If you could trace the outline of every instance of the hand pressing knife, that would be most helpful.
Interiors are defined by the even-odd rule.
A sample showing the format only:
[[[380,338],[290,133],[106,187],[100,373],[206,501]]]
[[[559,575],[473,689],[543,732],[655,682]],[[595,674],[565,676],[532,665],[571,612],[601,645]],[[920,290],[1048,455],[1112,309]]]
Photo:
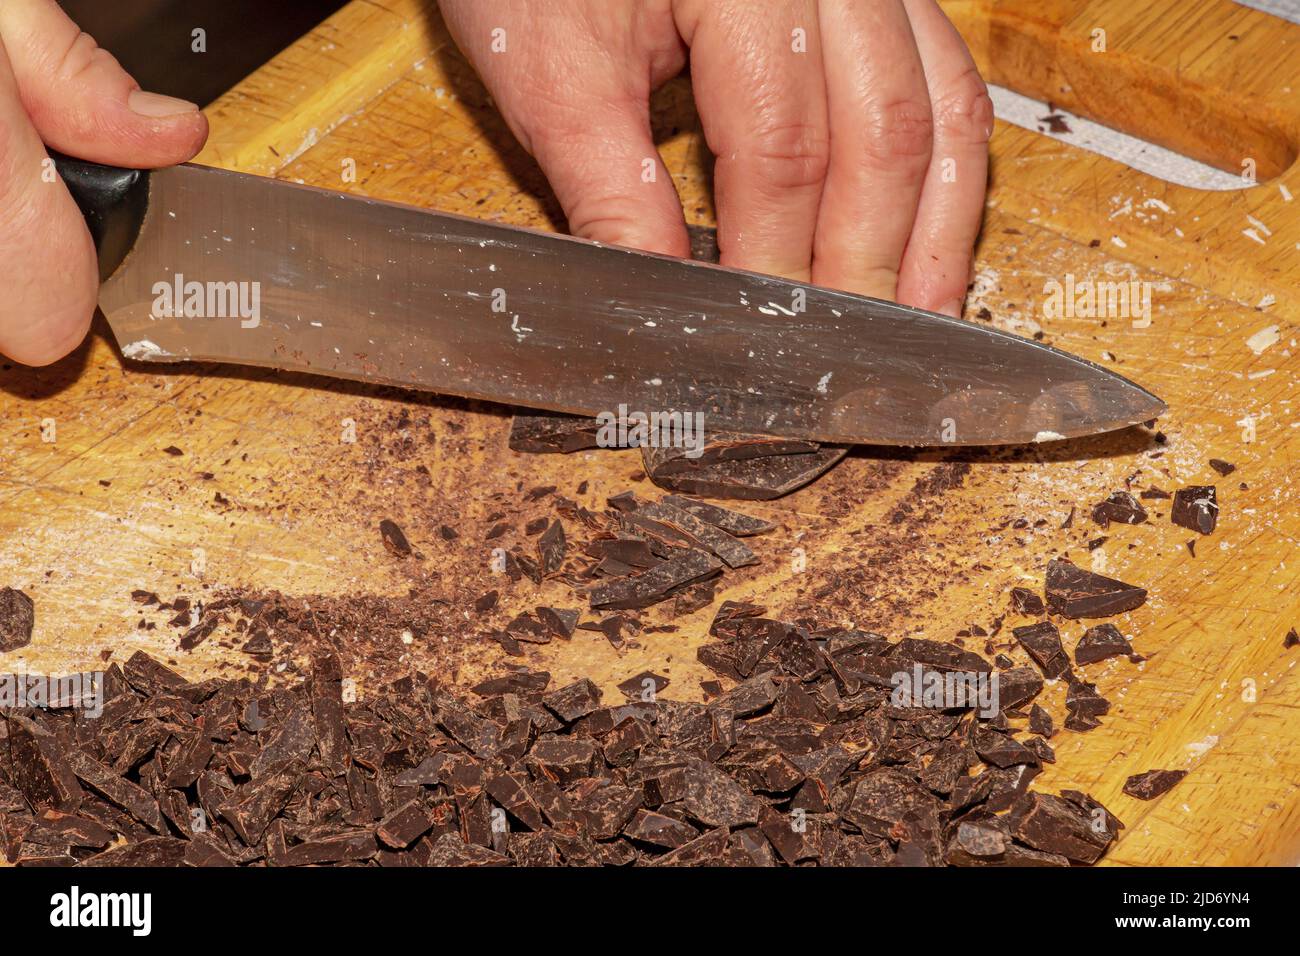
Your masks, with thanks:
[[[87,219],[101,256],[101,306],[125,357],[152,362],[203,361],[281,368],[589,416],[619,409],[702,414],[705,428],[846,443],[918,446],[1014,444],[1085,436],[1148,421],[1164,413],[1165,403],[1136,384],[1086,360],[1015,335],[897,304],[766,276],[190,164],[151,172],[117,169],[58,156],[55,163]]]

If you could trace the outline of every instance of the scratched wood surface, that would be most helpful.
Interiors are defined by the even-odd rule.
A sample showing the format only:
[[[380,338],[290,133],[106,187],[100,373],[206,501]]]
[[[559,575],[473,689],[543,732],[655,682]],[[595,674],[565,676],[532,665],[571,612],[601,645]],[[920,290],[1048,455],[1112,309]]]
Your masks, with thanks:
[[[1011,453],[907,456],[862,448],[808,490],[748,509],[781,525],[756,543],[763,564],[729,576],[719,598],[761,601],[775,614],[940,639],[1005,618],[993,645],[1020,660],[1009,639],[1011,586],[1040,587],[1045,561],[1058,554],[1151,589],[1147,605],[1115,620],[1147,662],[1113,661],[1080,669],[1113,704],[1100,729],[1055,736],[1058,759],[1034,785],[1091,791],[1127,824],[1107,864],[1293,864],[1300,860],[1300,676],[1282,638],[1300,619],[1296,534],[1298,250],[1297,100],[1300,30],[1228,3],[1134,3],[946,2],[990,78],[1233,170],[1254,157],[1261,185],[1229,193],[1196,193],[999,122],[994,135],[990,197],[967,314],[1114,366],[1168,400],[1162,445],[1146,430]],[[505,410],[269,372],[179,366],[158,372],[122,360],[101,322],[80,352],[47,370],[4,367],[0,380],[0,582],[24,589],[38,605],[34,643],[0,658],[0,670],[54,673],[93,668],[142,648],[195,677],[244,671],[236,641],[212,639],[189,654],[177,649],[178,630],[131,602],[132,588],[203,598],[232,588],[277,589],[294,596],[405,595],[415,586],[463,623],[463,640],[401,642],[390,621],[374,629],[396,662],[465,681],[500,668],[503,656],[465,611],[489,587],[503,592],[495,622],[538,604],[574,605],[564,585],[509,585],[491,572],[485,530],[502,511],[521,526],[520,490],[550,484],[592,508],[628,487],[649,494],[636,452],[524,457],[507,451]],[[427,1],[354,2],[213,105],[206,163],[511,223],[563,228],[540,174],[513,141]],[[697,700],[710,673],[694,660],[713,609],[672,620],[678,631],[646,634],[622,652],[588,631],[527,653],[561,682],[588,674],[617,700],[614,683],[648,668],[671,677],[666,695]],[[1160,501],[1147,524],[1100,529],[1087,520],[1089,506],[1130,479],[1136,490],[1215,482],[1222,509],[1218,530],[1191,552]],[[656,96],[656,135],[691,222],[711,223],[704,152],[685,80]],[[1046,283],[1067,279],[1151,282],[1151,320],[1047,317]],[[1170,794],[1146,804],[1121,794],[1125,777],[1155,767],[1191,771]],[[402,562],[384,552],[375,525],[384,516],[402,524],[423,560]],[[935,498],[914,490],[943,461],[961,483]],[[1278,340],[1258,353],[1246,343],[1256,333],[1276,325]],[[1065,688],[1049,686],[1042,699],[1060,720]],[[1228,478],[1210,470],[1212,456],[1237,464]],[[1091,51],[1094,28],[1107,30],[1107,53]],[[1066,621],[1061,631],[1071,648],[1084,626]],[[453,543],[436,531],[444,522],[463,531]],[[340,441],[352,420],[358,441]]]

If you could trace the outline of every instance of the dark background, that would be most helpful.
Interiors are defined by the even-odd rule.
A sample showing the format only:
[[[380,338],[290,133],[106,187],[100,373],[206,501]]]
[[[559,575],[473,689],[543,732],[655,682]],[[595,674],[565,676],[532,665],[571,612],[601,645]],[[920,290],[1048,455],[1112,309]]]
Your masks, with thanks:
[[[63,9],[88,33],[113,54],[146,90],[177,96],[206,105],[345,4],[342,0],[59,0]],[[191,52],[192,32],[196,27],[206,30],[207,53]]]

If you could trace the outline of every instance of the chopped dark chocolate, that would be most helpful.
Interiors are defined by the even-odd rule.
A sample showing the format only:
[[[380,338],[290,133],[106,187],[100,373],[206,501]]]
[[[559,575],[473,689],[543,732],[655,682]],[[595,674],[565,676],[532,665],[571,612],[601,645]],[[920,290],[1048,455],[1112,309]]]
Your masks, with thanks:
[[[1064,650],[1058,629],[1049,621],[1043,621],[1036,624],[1013,628],[1012,633],[1015,638],[1026,650],[1047,679],[1058,679],[1066,675],[1070,670],[1069,660]]]
[[[732,535],[738,537],[745,537],[763,533],[774,529],[775,523],[740,513],[730,509],[696,500],[675,495],[664,497],[663,502],[690,513]]]
[[[706,551],[691,549],[681,555],[642,572],[601,582],[587,590],[591,608],[626,609],[647,607],[668,597],[677,589],[693,582],[719,574],[723,563]]]
[[[617,685],[626,698],[631,701],[652,702],[656,699],[658,693],[665,689],[670,684],[667,678],[649,671],[644,671],[639,674],[624,681]]]
[[[400,527],[390,519],[382,519],[379,524],[379,529],[384,547],[391,553],[399,557],[405,557],[412,553],[411,545]]]
[[[636,514],[664,523],[687,536],[692,545],[710,551],[732,568],[736,568],[757,563],[758,559],[752,550],[733,536],[689,512],[664,502],[645,504],[637,510]]]
[[[0,652],[10,652],[26,646],[31,642],[34,626],[34,601],[22,591],[9,587],[2,587],[0,591]]]
[[[1236,465],[1221,459],[1211,458],[1208,463],[1214,470],[1222,476],[1227,476],[1236,470]]]
[[[1021,587],[1014,587],[1011,591],[1011,602],[1013,609],[1019,613],[1031,616],[1037,616],[1045,613],[1045,605],[1042,598],[1030,589]]]
[[[784,447],[793,448],[801,443],[791,442],[783,446],[767,438],[746,439],[744,443],[733,446],[728,457],[686,459],[679,449],[654,449],[643,446],[642,453],[647,472],[654,483],[671,491],[724,499],[767,500],[783,496],[811,482],[841,460],[848,448],[828,446],[818,448],[812,443],[802,443],[816,449],[800,453],[771,454],[768,449]],[[742,436],[717,436],[721,442],[738,442]],[[740,457],[742,450],[753,451],[745,457]],[[754,457],[765,453],[768,457]]]
[[[1075,649],[1075,663],[1081,665],[1093,663],[1115,656],[1128,655],[1133,653],[1132,647],[1115,625],[1107,622],[1087,628]]]
[[[1147,593],[1145,589],[1081,569],[1065,559],[1054,559],[1047,566],[1045,591],[1047,604],[1050,611],[1068,618],[1090,618],[1110,616],[1137,608],[1145,602]]]
[[[559,571],[563,564],[567,548],[567,542],[562,524],[559,519],[554,519],[538,541],[539,566],[543,575],[548,575]]]
[[[1163,795],[1175,786],[1187,775],[1187,771],[1179,770],[1153,770],[1130,776],[1124,784],[1123,793],[1144,801],[1151,800]]]
[[[1211,534],[1216,528],[1219,511],[1215,486],[1189,486],[1175,491],[1170,517],[1173,524],[1196,531],[1203,535]]]
[[[515,414],[512,421],[508,445],[512,450],[531,453],[566,453],[598,447],[597,436],[601,427],[594,418],[559,414],[529,414]]]
[[[1092,520],[1104,528],[1113,522],[1135,525],[1146,521],[1148,516],[1147,512],[1133,495],[1126,491],[1116,491],[1094,507],[1091,514]]]

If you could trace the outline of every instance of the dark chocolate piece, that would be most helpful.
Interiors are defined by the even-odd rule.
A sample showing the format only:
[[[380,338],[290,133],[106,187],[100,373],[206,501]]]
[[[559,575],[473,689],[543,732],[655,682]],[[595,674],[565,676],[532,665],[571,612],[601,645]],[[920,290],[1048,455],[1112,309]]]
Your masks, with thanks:
[[[379,529],[384,547],[395,556],[404,557],[412,553],[411,545],[400,527],[390,519],[382,519],[379,524]]]
[[[67,761],[64,747],[53,734],[30,719],[16,714],[10,714],[7,721],[8,735],[8,755],[12,782],[34,809],[49,808],[64,811],[74,811],[80,806],[83,794],[73,769]]]
[[[31,598],[21,591],[10,587],[0,588],[0,652],[10,652],[26,646],[31,642],[34,625],[34,604]]]
[[[1015,838],[1038,850],[1061,855],[1075,862],[1093,863],[1102,855],[1115,836],[1108,814],[1097,804],[1100,815],[1060,796],[1038,793],[1029,793],[1020,798],[1005,819]]]
[[[745,537],[760,534],[773,529],[776,525],[771,522],[734,511],[730,509],[696,500],[674,495],[664,497],[663,502],[690,513],[732,535],[738,537]]]
[[[811,482],[841,460],[848,451],[845,447],[826,446],[804,454],[774,454],[767,457],[727,458],[708,462],[703,459],[669,458],[657,456],[658,449],[642,448],[647,473],[656,484],[671,491],[724,499],[766,500],[783,496]],[[762,439],[763,447],[778,447]]]
[[[624,681],[617,685],[626,698],[631,701],[652,702],[656,699],[657,694],[669,685],[669,679],[649,671],[644,671],[639,674]]]
[[[1221,459],[1211,458],[1207,464],[1222,476],[1227,476],[1236,470],[1236,465]]]
[[[1173,524],[1207,535],[1215,530],[1219,511],[1216,486],[1189,486],[1175,491],[1170,517]]]
[[[722,559],[731,569],[758,563],[758,559],[749,548],[733,536],[689,512],[665,502],[644,504],[635,514],[666,524],[687,536],[691,545],[707,550]]]
[[[1031,616],[1037,616],[1045,613],[1045,605],[1042,598],[1028,588],[1016,587],[1011,589],[1011,602],[1013,609],[1019,613]]]
[[[1144,801],[1155,799],[1169,791],[1187,775],[1187,771],[1179,770],[1153,770],[1130,776],[1124,784],[1123,793]]]
[[[554,519],[538,541],[539,566],[543,575],[548,575],[559,571],[563,564],[567,548],[567,541],[562,524],[559,519]]]
[[[1047,679],[1058,679],[1066,675],[1070,670],[1069,660],[1062,645],[1058,629],[1049,621],[1043,621],[1036,624],[1013,628],[1012,633],[1015,638],[1026,650]]]
[[[1132,647],[1115,625],[1107,622],[1088,628],[1075,648],[1075,662],[1080,665],[1094,663],[1114,656],[1129,655],[1133,653]]]
[[[1145,602],[1147,593],[1145,589],[1131,585],[1081,569],[1065,559],[1054,559],[1047,566],[1045,591],[1049,611],[1070,618],[1090,618],[1110,616],[1135,609]]]
[[[543,697],[543,704],[561,720],[570,723],[596,710],[600,706],[601,692],[590,680],[584,678]]]
[[[677,589],[706,577],[716,575],[722,569],[722,562],[706,551],[690,550],[681,555],[640,573],[601,582],[587,591],[592,608],[625,609],[646,607],[665,599]]]
[[[1115,491],[1103,501],[1094,506],[1091,515],[1093,521],[1105,528],[1112,522],[1134,525],[1147,521],[1148,514],[1135,497],[1127,491]]]
[[[515,415],[512,420],[508,446],[515,451],[533,453],[566,453],[598,447],[597,435],[600,429],[596,419],[584,416],[527,413]]]
[[[579,614],[578,609],[566,609],[541,606],[534,609],[538,619],[545,629],[554,636],[563,639],[570,639],[577,625]]]

